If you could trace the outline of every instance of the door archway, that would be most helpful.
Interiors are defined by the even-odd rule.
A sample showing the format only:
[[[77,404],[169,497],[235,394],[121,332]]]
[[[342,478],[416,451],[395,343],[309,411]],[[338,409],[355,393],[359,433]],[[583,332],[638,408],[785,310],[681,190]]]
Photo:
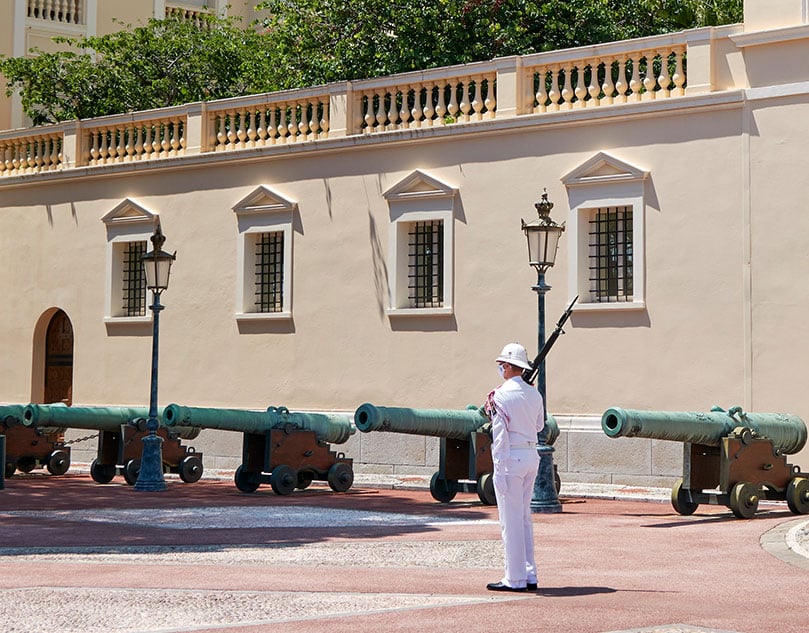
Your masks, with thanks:
[[[47,327],[45,339],[44,390],[43,403],[63,402],[68,405],[72,405],[73,361],[73,351],[74,341],[72,325],[69,318],[65,312],[57,309],[51,317]]]

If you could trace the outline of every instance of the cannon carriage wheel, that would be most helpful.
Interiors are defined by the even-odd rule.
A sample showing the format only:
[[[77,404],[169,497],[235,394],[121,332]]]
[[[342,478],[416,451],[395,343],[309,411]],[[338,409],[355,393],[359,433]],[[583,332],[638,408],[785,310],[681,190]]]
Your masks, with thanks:
[[[36,468],[37,462],[36,457],[27,456],[23,456],[18,459],[16,465],[16,469],[23,473],[29,473]]]
[[[49,473],[53,475],[63,475],[68,471],[70,464],[70,458],[68,454],[65,450],[57,449],[50,454],[47,460],[46,467]]]
[[[353,468],[348,464],[344,462],[335,462],[329,469],[327,475],[327,481],[331,489],[336,492],[345,492],[350,489],[353,484],[354,478]]]
[[[312,471],[308,470],[299,470],[297,474],[297,480],[295,488],[299,490],[303,490],[307,488],[311,484],[315,477],[315,475]]]
[[[186,483],[195,483],[200,479],[203,473],[203,464],[201,459],[194,455],[188,455],[180,461],[178,468],[178,473],[182,481]]]
[[[92,479],[96,482],[102,484],[110,483],[116,475],[116,466],[113,464],[104,464],[99,462],[98,459],[94,459],[90,467],[90,474]]]
[[[809,479],[801,477],[795,477],[789,483],[786,490],[786,500],[790,511],[796,514],[809,514]]]
[[[298,479],[296,471],[292,467],[285,465],[279,465],[274,467],[270,476],[270,483],[274,492],[279,495],[288,495],[293,492],[297,484]]]
[[[759,489],[753,484],[743,482],[739,482],[732,487],[730,494],[729,501],[729,505],[735,516],[739,518],[752,518],[757,511],[759,499]]]
[[[689,490],[683,488],[683,479],[678,479],[673,486],[671,494],[671,502],[675,511],[684,516],[692,515],[700,505],[691,499]]]
[[[483,473],[479,478],[477,484],[477,493],[480,500],[484,505],[496,505],[497,503],[492,473]]]
[[[249,493],[255,492],[258,488],[261,482],[261,478],[260,473],[248,470],[243,463],[236,469],[234,479],[237,489],[242,492]]]
[[[433,474],[430,483],[430,491],[433,498],[442,503],[449,503],[454,499],[458,491],[458,480],[446,479],[441,478],[441,473],[438,471]]]
[[[127,484],[134,486],[137,481],[141,466],[141,459],[132,459],[127,461],[122,470],[122,473]]]
[[[4,471],[5,478],[9,478],[13,476],[16,470],[16,462],[12,461],[7,461],[5,465],[5,473]]]

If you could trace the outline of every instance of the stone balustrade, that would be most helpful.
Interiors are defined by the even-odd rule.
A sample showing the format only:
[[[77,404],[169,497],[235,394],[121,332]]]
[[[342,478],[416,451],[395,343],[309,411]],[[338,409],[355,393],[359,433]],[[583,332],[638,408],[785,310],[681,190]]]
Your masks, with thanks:
[[[661,42],[643,42],[648,48],[627,49],[605,46],[586,50],[576,49],[575,56],[569,59],[562,55],[537,55],[523,58],[526,85],[532,87],[532,92],[521,111],[540,113],[660,99],[684,95],[687,87],[686,66],[686,43],[676,43],[665,37]]]
[[[56,170],[62,167],[63,131],[55,127],[44,132],[32,131],[24,136],[8,138],[0,138],[0,177],[19,175]]]
[[[76,25],[85,23],[85,17],[83,7],[83,0],[27,0],[27,17],[31,19],[68,24]]]
[[[715,91],[714,79],[715,55],[727,55],[726,49],[718,52],[717,41],[726,42],[740,27],[701,28],[674,34],[522,56],[395,75],[387,77],[192,104],[151,111],[64,123],[57,126],[0,132],[0,177],[39,172],[143,161],[149,162],[198,154],[255,150],[280,145],[308,144],[347,136],[393,138],[405,131],[486,125],[517,117],[542,116],[574,110],[629,106],[634,103],[657,102]]]
[[[217,101],[206,104],[208,127],[208,135],[205,147],[206,151],[222,151],[246,149],[270,145],[312,141],[328,138],[330,126],[329,91],[319,88],[258,95]]]
[[[187,111],[183,107],[119,116],[107,117],[100,119],[93,119],[83,122],[81,136],[81,150],[79,154],[79,164],[92,166],[143,160],[152,160],[180,156],[185,153],[186,141]]]

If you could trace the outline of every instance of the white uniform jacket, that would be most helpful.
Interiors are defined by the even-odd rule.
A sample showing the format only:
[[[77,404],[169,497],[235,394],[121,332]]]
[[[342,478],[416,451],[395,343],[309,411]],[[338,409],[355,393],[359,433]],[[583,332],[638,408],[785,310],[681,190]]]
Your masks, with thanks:
[[[537,442],[537,435],[544,427],[544,410],[542,397],[536,389],[522,380],[519,375],[507,380],[490,394],[489,401],[492,405],[492,455],[495,468],[509,458],[512,447],[534,447]]]

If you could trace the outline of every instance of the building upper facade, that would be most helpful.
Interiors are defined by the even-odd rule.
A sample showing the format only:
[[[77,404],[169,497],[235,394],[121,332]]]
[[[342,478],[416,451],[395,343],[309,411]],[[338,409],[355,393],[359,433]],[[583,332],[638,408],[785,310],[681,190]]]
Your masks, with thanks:
[[[493,357],[509,339],[529,343],[536,334],[537,307],[519,219],[528,219],[544,186],[566,228],[546,299],[550,318],[579,296],[566,336],[554,350],[548,400],[553,414],[598,414],[609,406],[664,409],[707,409],[713,404],[809,414],[802,377],[809,373],[805,240],[809,225],[801,206],[808,195],[803,174],[809,104],[809,22],[803,0],[746,4],[751,22],[278,93],[263,94],[0,133],[0,290],[15,303],[2,317],[1,401],[42,400],[44,360],[36,348],[57,308],[67,315],[75,332],[73,402],[129,404],[145,391],[149,310],[137,263],[159,216],[169,250],[178,249],[162,325],[161,380],[168,398],[192,405],[353,409],[366,400],[399,406],[460,407],[475,401],[495,380]]]
[[[171,15],[195,22],[201,14],[212,13],[217,15],[241,18],[244,24],[249,24],[263,14],[252,9],[255,3],[247,0],[3,0],[0,18],[0,54],[9,57],[20,57],[31,54],[32,48],[47,52],[58,50],[59,44],[53,41],[53,37],[79,37],[100,36],[119,30],[122,24],[135,24],[144,23],[151,18],[161,19]],[[27,123],[18,98],[8,98],[3,90],[0,99],[0,130],[23,128]]]

